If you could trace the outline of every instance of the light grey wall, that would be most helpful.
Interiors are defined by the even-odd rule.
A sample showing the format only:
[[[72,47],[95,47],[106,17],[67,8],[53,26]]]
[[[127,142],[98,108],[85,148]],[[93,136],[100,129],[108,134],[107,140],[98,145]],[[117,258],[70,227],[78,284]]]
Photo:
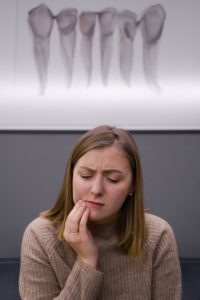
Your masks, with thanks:
[[[0,258],[19,256],[21,239],[26,225],[42,211],[53,205],[61,185],[65,168],[66,158],[74,142],[80,136],[80,132],[14,132],[0,132]],[[200,206],[199,188],[200,184],[200,132],[138,132],[134,134],[141,154],[143,168],[145,188],[145,201],[146,207],[150,208],[151,212],[165,218],[173,227],[177,240],[180,256],[185,257],[200,257],[200,240],[199,236],[200,220],[199,216]]]

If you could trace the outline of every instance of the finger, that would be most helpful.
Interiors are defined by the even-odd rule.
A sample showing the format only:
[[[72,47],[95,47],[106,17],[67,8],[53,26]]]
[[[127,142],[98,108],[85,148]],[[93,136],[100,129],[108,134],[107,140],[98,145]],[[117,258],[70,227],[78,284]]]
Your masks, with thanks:
[[[75,213],[79,208],[80,207],[80,203],[83,201],[80,200],[76,202],[74,206],[70,212],[68,216],[69,217]]]
[[[76,205],[75,204],[76,208],[74,206],[73,212],[71,212],[67,219],[66,225],[69,231],[74,232],[78,232],[79,230],[79,223],[86,208],[86,206],[83,202],[81,203],[80,201],[80,203]]]
[[[84,212],[80,221],[79,228],[79,233],[82,234],[86,234],[87,232],[87,224],[90,211],[88,207],[87,206]]]
[[[82,215],[86,208],[86,205],[83,201],[79,201],[78,205],[77,203],[77,208],[72,215],[71,219],[72,221],[73,223],[73,221],[76,222],[78,221],[79,222],[82,216]]]
[[[73,208],[67,217],[65,224],[65,229],[69,229],[71,223],[75,215],[79,208],[79,207],[76,203],[76,206],[75,204]]]
[[[81,201],[79,201],[76,203],[71,211],[68,216],[67,219],[71,221],[72,219],[73,221],[73,219],[79,210],[83,208],[83,204],[82,206],[83,201],[79,200]]]

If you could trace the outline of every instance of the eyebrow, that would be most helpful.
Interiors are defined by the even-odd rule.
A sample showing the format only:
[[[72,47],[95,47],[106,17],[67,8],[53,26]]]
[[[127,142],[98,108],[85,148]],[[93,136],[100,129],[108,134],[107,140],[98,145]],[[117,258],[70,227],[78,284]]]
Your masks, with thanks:
[[[104,170],[103,173],[108,174],[112,173],[123,174],[123,172],[117,169],[106,169],[108,170]],[[95,172],[97,170],[87,167],[81,166],[80,169],[86,170],[91,172]]]

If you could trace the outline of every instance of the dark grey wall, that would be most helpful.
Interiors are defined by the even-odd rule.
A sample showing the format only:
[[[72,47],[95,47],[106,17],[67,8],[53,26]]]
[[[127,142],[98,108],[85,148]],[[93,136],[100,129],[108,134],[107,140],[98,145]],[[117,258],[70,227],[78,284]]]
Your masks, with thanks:
[[[0,258],[19,256],[21,239],[26,225],[42,211],[52,206],[56,198],[62,182],[67,155],[74,142],[81,132],[47,132],[0,132]],[[165,218],[173,227],[177,240],[180,256],[185,257],[200,257],[200,240],[199,236],[200,220],[199,216],[200,206],[199,188],[200,184],[200,132],[136,132],[135,138],[140,150],[143,168],[145,188],[145,201],[146,207],[150,208],[151,212]]]

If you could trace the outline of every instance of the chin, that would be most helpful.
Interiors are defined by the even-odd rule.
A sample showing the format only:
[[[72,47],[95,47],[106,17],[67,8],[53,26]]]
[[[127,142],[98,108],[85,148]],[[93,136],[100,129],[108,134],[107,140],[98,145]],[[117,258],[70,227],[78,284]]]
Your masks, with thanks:
[[[101,218],[96,217],[98,216],[90,215],[89,217],[89,221],[94,221],[92,222],[97,221],[101,221]]]
[[[92,212],[90,212],[89,219],[89,221],[96,222],[103,221],[105,218],[106,217],[100,216]]]

